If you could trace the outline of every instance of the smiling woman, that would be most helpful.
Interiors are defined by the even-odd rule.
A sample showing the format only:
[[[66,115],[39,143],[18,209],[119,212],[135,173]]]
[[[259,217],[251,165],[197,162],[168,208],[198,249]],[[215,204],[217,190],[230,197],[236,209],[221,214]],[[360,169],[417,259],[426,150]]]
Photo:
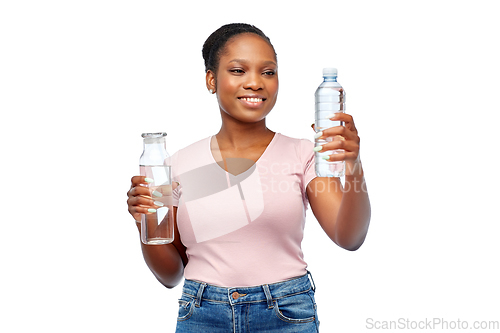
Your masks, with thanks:
[[[261,123],[265,123],[265,118],[275,105],[278,91],[278,80],[276,58],[274,50],[261,36],[249,33],[244,33],[231,38],[226,44],[224,50],[219,59],[219,66],[217,71],[208,70],[206,75],[207,87],[217,93],[223,123],[231,122],[232,126],[241,126],[248,127],[247,122],[254,122],[254,130],[265,131],[264,136],[270,134]],[[223,132],[216,138],[220,141],[224,141],[225,133]],[[238,125],[238,121],[244,121]]]
[[[183,274],[185,279],[179,309],[176,332],[261,332],[318,332],[319,323],[316,310],[315,289],[301,249],[306,212],[309,204],[320,224],[331,239],[344,249],[355,250],[364,242],[370,218],[370,206],[365,187],[359,155],[359,138],[351,116],[342,114],[337,118],[346,125],[323,130],[323,136],[342,136],[345,140],[324,144],[326,150],[343,149],[347,153],[334,157],[346,160],[346,184],[360,184],[343,188],[339,179],[315,177],[313,144],[310,140],[290,138],[266,127],[266,118],[276,103],[279,85],[276,53],[269,39],[256,27],[245,24],[229,24],[215,31],[205,42],[202,53],[205,61],[207,89],[217,97],[222,123],[217,134],[189,145],[171,157],[173,179],[179,184],[173,192],[175,236],[174,243],[160,246],[142,245],[143,253],[147,264],[161,283],[170,288],[178,284]],[[156,207],[147,188],[139,185],[146,183],[143,176],[133,177],[128,201],[129,211],[136,220]],[[342,147],[329,147],[337,144],[341,141]]]

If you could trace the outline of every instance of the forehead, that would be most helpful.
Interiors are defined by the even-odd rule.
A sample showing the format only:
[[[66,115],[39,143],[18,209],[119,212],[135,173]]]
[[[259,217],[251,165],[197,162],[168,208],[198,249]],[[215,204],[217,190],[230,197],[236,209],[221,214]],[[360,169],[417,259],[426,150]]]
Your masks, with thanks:
[[[276,58],[275,53],[271,45],[261,37],[255,34],[249,33],[245,33],[236,36],[229,40],[225,48],[224,52],[221,56],[221,60],[229,61],[234,58],[252,61],[272,61],[276,62]]]

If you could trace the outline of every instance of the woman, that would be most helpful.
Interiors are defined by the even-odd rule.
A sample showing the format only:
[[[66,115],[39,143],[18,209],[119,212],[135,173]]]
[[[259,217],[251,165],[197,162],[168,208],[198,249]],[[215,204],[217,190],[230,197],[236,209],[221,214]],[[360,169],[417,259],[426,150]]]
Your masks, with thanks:
[[[159,281],[169,288],[176,286],[184,275],[185,281],[179,305],[177,332],[318,332],[318,322],[313,289],[300,247],[308,203],[325,232],[336,244],[348,250],[357,250],[365,240],[370,218],[370,206],[359,156],[359,138],[351,116],[340,113],[331,119],[342,121],[345,125],[327,129],[316,136],[338,138],[322,146],[322,150],[344,149],[345,153],[330,156],[331,161],[346,161],[345,188],[338,178],[321,178],[315,176],[313,143],[303,139],[294,139],[274,132],[266,127],[266,117],[276,103],[278,89],[278,71],[276,54],[270,40],[256,27],[244,24],[230,24],[217,29],[203,45],[207,89],[217,97],[223,124],[216,135],[193,144],[177,152],[171,159],[174,180],[180,183],[174,191],[175,241],[167,245],[142,245],[145,261]],[[136,220],[155,207],[143,176],[134,176],[128,196],[129,211]],[[196,172],[205,176],[196,177]]]

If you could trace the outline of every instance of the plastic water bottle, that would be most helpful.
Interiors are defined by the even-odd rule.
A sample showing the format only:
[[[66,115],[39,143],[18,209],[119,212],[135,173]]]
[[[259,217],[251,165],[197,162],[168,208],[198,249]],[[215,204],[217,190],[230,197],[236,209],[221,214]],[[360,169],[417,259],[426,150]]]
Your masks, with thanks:
[[[151,197],[154,201],[155,209],[149,214],[142,214],[141,225],[141,240],[144,244],[153,245],[167,244],[172,242],[174,237],[173,205],[171,167],[169,164],[169,155],[166,150],[165,137],[167,134],[163,132],[161,133],[143,133],[144,149],[140,159],[140,174],[148,178],[148,187],[151,193]]]
[[[323,76],[324,80],[317,89],[315,93],[315,131],[319,132],[331,127],[340,126],[344,122],[336,121],[329,120],[335,113],[341,112],[345,112],[345,93],[343,88],[337,81],[337,68],[323,68]],[[329,162],[323,158],[336,153],[343,152],[343,150],[331,150],[319,153],[315,152],[315,169],[318,177],[340,177],[344,175],[345,171],[345,161],[339,161]],[[316,139],[315,146],[321,146],[333,140],[341,140],[341,137],[332,138],[332,137]]]

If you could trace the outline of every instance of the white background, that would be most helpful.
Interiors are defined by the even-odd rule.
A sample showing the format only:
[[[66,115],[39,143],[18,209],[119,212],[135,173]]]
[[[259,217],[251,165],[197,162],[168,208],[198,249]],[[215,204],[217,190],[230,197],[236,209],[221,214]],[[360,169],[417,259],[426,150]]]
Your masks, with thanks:
[[[166,131],[170,153],[218,131],[221,119],[215,98],[206,91],[201,46],[210,33],[225,23],[238,22],[254,23],[270,37],[278,54],[280,89],[277,105],[268,118],[268,127],[285,135],[312,139],[314,91],[321,81],[321,68],[331,66],[339,68],[339,81],[347,91],[347,112],[353,115],[361,138],[362,156],[372,204],[371,227],[364,246],[355,253],[337,248],[322,231],[309,210],[303,248],[317,287],[317,300],[322,332],[369,332],[367,321],[443,319],[449,321],[500,320],[498,189],[498,99],[500,66],[498,5],[495,1],[203,1],[17,1],[3,1],[0,6],[0,73],[2,220],[1,239],[0,328],[1,332],[31,332],[43,329],[53,332],[93,332],[174,331],[180,287],[168,291],[155,280],[142,259],[137,229],[125,205],[131,176],[137,174],[143,132]]]

